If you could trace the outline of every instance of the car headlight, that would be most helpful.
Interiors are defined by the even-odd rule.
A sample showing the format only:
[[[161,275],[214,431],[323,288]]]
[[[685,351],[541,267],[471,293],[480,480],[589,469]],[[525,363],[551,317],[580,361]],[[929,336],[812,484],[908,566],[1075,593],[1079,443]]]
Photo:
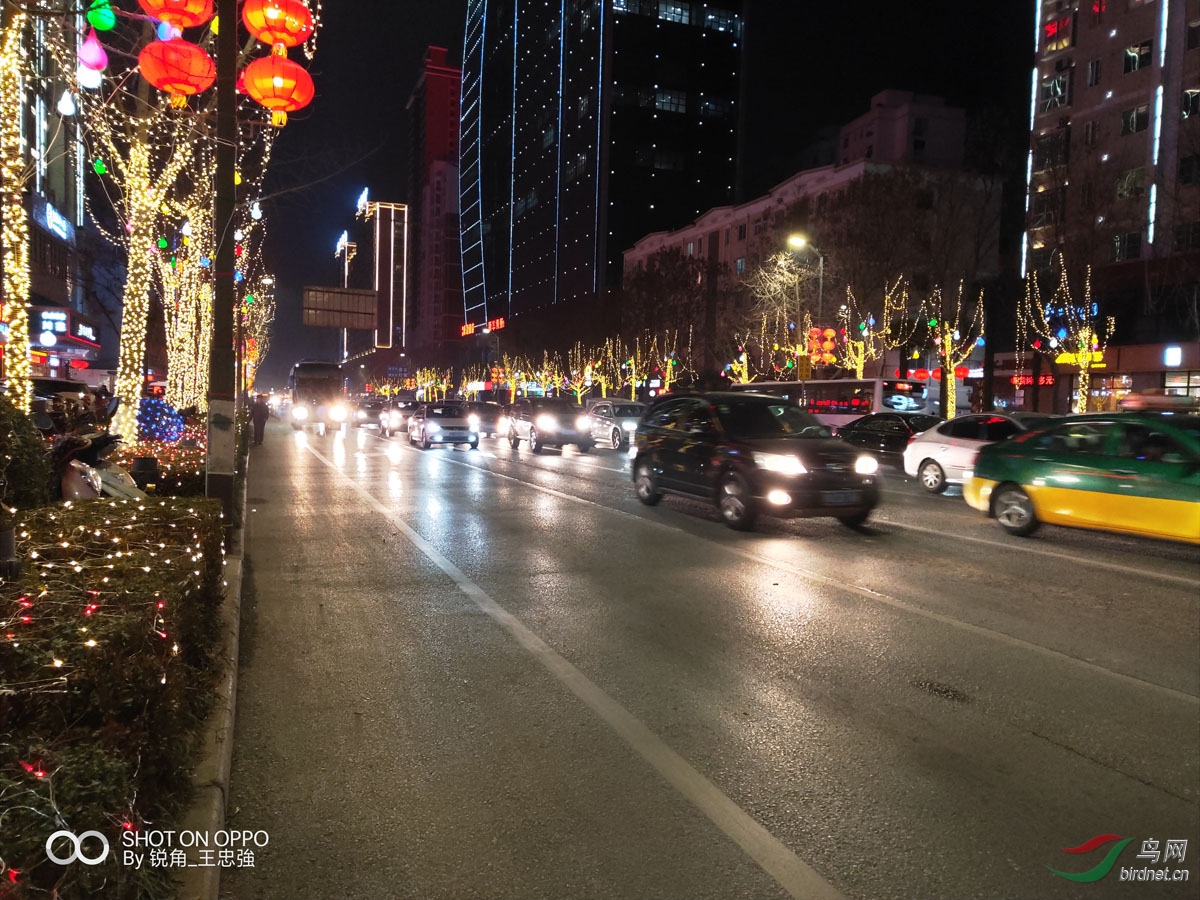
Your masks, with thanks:
[[[767,471],[776,472],[787,475],[797,475],[806,474],[808,470],[797,456],[771,453],[755,452],[752,456],[758,465]]]
[[[397,411],[390,411],[387,415],[389,427],[397,427],[403,423],[403,416]]]
[[[342,405],[336,404],[329,409],[329,417],[336,422],[341,422],[345,420],[347,416],[347,411]]]
[[[856,473],[865,475],[874,474],[878,471],[878,461],[872,456],[863,455],[857,458],[855,464],[855,469]]]
[[[438,432],[441,430],[441,426],[435,422],[424,422],[424,428],[429,432]]]
[[[295,406],[292,410],[292,417],[297,420],[304,420],[308,418],[309,412],[308,408],[304,406]]]
[[[576,421],[576,429],[581,432],[590,430],[590,424],[588,416],[579,416]]]
[[[556,431],[558,427],[557,421],[554,417],[547,414],[542,414],[537,417],[535,421],[536,427],[544,431]]]
[[[628,432],[632,432],[636,431],[637,424],[634,422],[625,422],[622,426],[624,430]]]
[[[356,412],[356,418],[360,420],[365,420],[368,415],[366,411],[362,409],[358,409]]]
[[[476,414],[470,414],[467,418],[469,429],[475,431],[479,429],[481,422],[480,417]]]

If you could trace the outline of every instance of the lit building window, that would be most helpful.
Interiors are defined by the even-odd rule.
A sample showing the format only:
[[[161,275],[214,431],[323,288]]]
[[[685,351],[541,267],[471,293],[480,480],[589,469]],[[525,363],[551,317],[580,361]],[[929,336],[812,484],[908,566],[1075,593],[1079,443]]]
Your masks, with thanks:
[[[1128,74],[1150,66],[1152,57],[1152,47],[1153,41],[1147,40],[1126,48],[1124,52],[1124,73]]]
[[[1069,73],[1064,72],[1042,79],[1040,93],[1040,111],[1044,112],[1068,106],[1070,102],[1069,93]]]
[[[1122,126],[1121,135],[1128,135],[1147,130],[1149,123],[1149,105],[1141,105],[1122,112]]]
[[[706,11],[704,28],[730,34],[737,38],[742,38],[742,23],[737,14],[729,10],[717,9],[710,9]]]
[[[1200,115],[1200,89],[1190,89],[1184,91],[1181,106],[1181,113],[1183,118],[1188,118],[1194,116]]]
[[[1125,171],[1117,180],[1116,196],[1120,199],[1140,196],[1144,192],[1145,174],[1145,168],[1139,167]]]
[[[669,0],[662,0],[659,4],[659,8],[658,19],[666,21],[675,22],[683,24],[690,24],[690,3],[672,2]]]
[[[740,257],[735,260],[735,271],[737,275],[744,275],[746,268],[746,261],[744,257]]]
[[[1068,15],[1049,21],[1043,26],[1044,38],[1044,49],[1046,53],[1069,48],[1072,42],[1072,16]]]
[[[676,112],[681,113],[686,112],[687,104],[686,94],[684,92],[669,90],[658,90],[655,96],[655,108],[661,111]]]
[[[1112,259],[1115,262],[1136,259],[1140,258],[1142,236],[1140,232],[1114,235]]]

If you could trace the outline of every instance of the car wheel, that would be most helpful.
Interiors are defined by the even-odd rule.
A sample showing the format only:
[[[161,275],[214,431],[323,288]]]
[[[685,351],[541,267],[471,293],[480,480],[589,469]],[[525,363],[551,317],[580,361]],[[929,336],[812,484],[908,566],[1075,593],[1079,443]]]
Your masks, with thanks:
[[[467,443],[470,450],[478,450],[479,444],[478,440]]]
[[[653,470],[649,462],[642,462],[638,464],[634,483],[637,496],[643,504],[651,506],[656,505],[662,498],[662,494],[658,489],[657,483],[653,474]]]
[[[514,428],[510,428],[508,435],[508,441],[512,449],[518,449],[520,444],[520,440]]]
[[[746,480],[736,472],[731,472],[722,479],[718,487],[718,509],[725,523],[731,528],[744,531],[752,528],[757,517],[757,511]]]
[[[618,450],[622,448],[624,442],[623,438],[623,434],[621,430],[615,427],[612,431],[610,438],[613,449]]]
[[[870,510],[861,512],[837,517],[840,522],[844,525],[851,528],[857,528],[865,524],[870,515]]]
[[[1032,501],[1024,491],[1017,485],[1009,483],[1003,485],[994,492],[993,511],[998,522],[1004,530],[1010,534],[1021,536],[1030,535],[1039,525]]]
[[[923,461],[918,469],[918,479],[924,488],[931,493],[939,494],[945,491],[947,486],[943,469],[936,461],[928,459]]]
[[[381,424],[380,427],[380,432],[381,436],[386,438],[390,437],[390,433],[387,427]]]
[[[587,453],[591,450],[593,445],[589,442],[582,442],[577,445],[579,452],[583,453]]]
[[[543,449],[544,445],[539,439],[536,429],[531,427],[529,434],[529,441],[530,449],[535,453],[541,453]]]
[[[428,450],[431,446],[431,442],[430,442],[424,429],[422,429],[420,442],[422,449]]]

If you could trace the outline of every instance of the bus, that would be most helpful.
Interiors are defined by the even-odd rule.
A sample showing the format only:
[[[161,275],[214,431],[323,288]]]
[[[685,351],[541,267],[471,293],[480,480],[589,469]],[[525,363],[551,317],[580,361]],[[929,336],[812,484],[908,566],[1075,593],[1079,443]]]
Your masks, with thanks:
[[[731,385],[731,390],[745,392],[763,393],[792,400],[826,425],[838,427],[871,412],[892,411],[937,414],[937,398],[930,399],[924,382],[917,380],[868,378],[775,382],[755,382]]]
[[[288,383],[291,402],[289,413],[293,427],[299,430],[310,424],[315,426],[323,433],[329,425],[338,427],[348,420],[349,406],[345,396],[344,379],[342,369],[339,363],[303,360],[294,364],[289,375]]]

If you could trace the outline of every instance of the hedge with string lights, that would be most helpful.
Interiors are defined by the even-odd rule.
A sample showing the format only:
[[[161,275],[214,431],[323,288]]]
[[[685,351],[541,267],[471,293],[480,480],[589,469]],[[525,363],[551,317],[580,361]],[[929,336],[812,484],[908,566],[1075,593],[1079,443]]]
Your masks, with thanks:
[[[169,869],[126,870],[112,853],[101,865],[59,867],[46,861],[45,839],[55,830],[100,830],[118,848],[121,829],[165,828],[187,797],[192,763],[213,693],[223,566],[219,502],[198,498],[162,498],[146,502],[95,500],[19,513],[16,526],[18,553],[26,562],[20,580],[0,583],[0,811],[5,837],[0,856],[0,896],[12,899],[52,895],[65,900],[89,897],[137,898],[169,896]]]

